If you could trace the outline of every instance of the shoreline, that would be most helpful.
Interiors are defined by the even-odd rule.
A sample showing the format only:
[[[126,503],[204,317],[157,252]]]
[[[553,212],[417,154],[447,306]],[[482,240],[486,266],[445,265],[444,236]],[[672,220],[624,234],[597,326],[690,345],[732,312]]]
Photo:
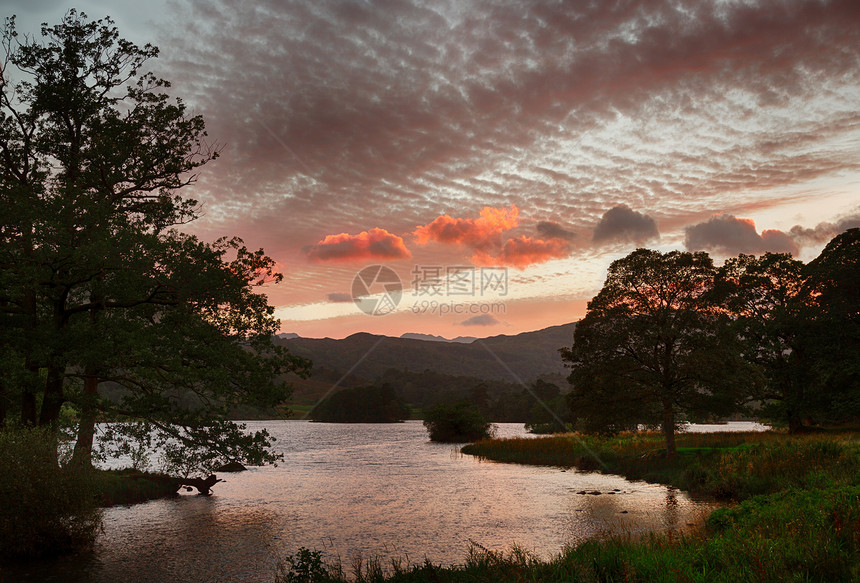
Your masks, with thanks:
[[[315,572],[320,582],[529,581],[588,582],[609,581],[726,581],[783,581],[789,578],[806,581],[854,581],[860,576],[860,435],[855,430],[792,437],[775,432],[678,434],[679,456],[670,462],[661,456],[660,434],[639,433],[606,438],[573,435],[485,440],[462,447],[461,452],[495,462],[551,466],[619,474],[623,477],[674,486],[689,493],[737,503],[711,512],[702,527],[690,532],[615,537],[584,542],[546,561],[520,548],[498,553],[473,545],[463,565],[384,565],[371,559],[346,574],[341,564],[325,564],[320,552],[303,549],[282,561],[275,583],[290,581],[299,573]]]

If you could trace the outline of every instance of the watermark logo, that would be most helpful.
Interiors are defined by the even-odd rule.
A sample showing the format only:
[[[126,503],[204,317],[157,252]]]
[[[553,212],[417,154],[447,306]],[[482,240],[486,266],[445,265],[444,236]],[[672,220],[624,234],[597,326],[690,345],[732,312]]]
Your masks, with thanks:
[[[469,296],[473,297],[490,295],[501,296],[506,296],[508,291],[508,272],[506,267],[483,267],[479,269],[472,266],[458,266],[416,265],[412,271],[412,296]]]
[[[448,314],[494,314],[505,313],[506,306],[501,302],[488,302],[488,297],[502,297],[508,294],[508,268],[490,267],[423,265],[415,265],[411,273],[411,295],[416,298],[410,311],[416,314],[437,314],[441,316]],[[401,279],[394,270],[384,265],[374,265],[363,268],[353,278],[351,298],[358,308],[366,314],[377,316],[391,313],[397,310],[403,296],[403,287]],[[463,301],[469,297],[482,299],[476,302]]]
[[[396,272],[384,265],[373,265],[364,268],[354,276],[352,287],[352,298],[357,307],[366,314],[376,316],[385,315],[395,311],[402,297],[402,283]]]

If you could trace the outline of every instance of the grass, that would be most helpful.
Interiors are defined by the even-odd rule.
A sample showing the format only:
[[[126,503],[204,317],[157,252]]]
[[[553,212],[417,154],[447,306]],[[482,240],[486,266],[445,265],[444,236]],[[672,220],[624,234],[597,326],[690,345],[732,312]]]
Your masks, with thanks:
[[[141,503],[149,500],[175,496],[179,487],[176,479],[165,475],[128,469],[112,470],[97,471],[97,480],[100,505],[104,507]]]
[[[860,443],[857,432],[823,435],[807,435],[795,437],[770,432],[766,433],[739,433],[681,434],[677,436],[678,457],[670,461],[665,459],[661,435],[654,433],[627,434],[606,438],[568,434],[543,438],[517,438],[481,441],[464,447],[462,452],[490,460],[526,464],[576,467],[585,470],[619,474],[631,479],[640,479],[674,486],[696,494],[737,501],[759,494],[771,493],[791,487],[822,486],[854,483],[860,472]]]
[[[284,561],[276,578],[277,583],[354,581],[358,583],[413,582],[637,582],[847,582],[860,580],[860,449],[856,430],[795,437],[774,433],[679,434],[677,459],[667,463],[662,448],[662,436],[655,434],[627,434],[609,438],[567,435],[542,438],[487,440],[463,447],[464,452],[499,461],[571,467],[614,473],[673,485],[697,493],[739,501],[738,505],[715,510],[701,529],[687,534],[652,534],[643,538],[620,537],[583,543],[546,562],[517,547],[504,554],[473,546],[465,563],[459,566],[384,564],[377,560],[357,562],[347,573],[341,564],[324,564],[321,553],[304,549]]]

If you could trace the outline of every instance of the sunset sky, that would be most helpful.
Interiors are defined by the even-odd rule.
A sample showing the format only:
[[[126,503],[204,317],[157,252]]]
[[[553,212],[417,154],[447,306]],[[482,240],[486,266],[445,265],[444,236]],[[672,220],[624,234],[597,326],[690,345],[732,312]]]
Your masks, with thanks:
[[[161,56],[152,68],[173,83],[173,92],[205,117],[210,138],[223,145],[222,157],[203,168],[196,184],[184,193],[201,201],[204,216],[187,228],[208,241],[223,235],[240,235],[251,248],[262,247],[283,266],[284,282],[264,288],[286,332],[339,338],[361,331],[396,335],[411,331],[452,337],[512,334],[578,320],[602,283],[609,263],[637,248],[708,250],[717,262],[740,252],[788,251],[807,262],[839,231],[860,224],[860,1],[602,2],[474,1],[240,0],[67,2],[18,0],[3,3],[3,15],[18,14],[18,32],[36,32],[42,20],[54,25],[71,6],[95,18],[111,15],[125,39],[160,46]],[[387,315],[366,315],[353,301],[356,273],[370,265],[388,265],[404,283],[398,306]],[[481,285],[504,273],[504,286]],[[444,275],[440,286],[431,286],[434,273]]]

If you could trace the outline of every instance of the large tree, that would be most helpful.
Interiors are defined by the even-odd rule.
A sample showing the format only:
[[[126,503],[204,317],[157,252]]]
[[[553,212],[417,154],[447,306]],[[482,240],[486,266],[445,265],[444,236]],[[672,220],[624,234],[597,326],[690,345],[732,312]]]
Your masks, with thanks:
[[[178,193],[195,180],[195,170],[218,155],[207,139],[202,118],[188,113],[182,101],[166,95],[167,82],[143,70],[158,51],[150,45],[139,47],[121,38],[109,18],[93,22],[72,9],[57,26],[43,25],[41,38],[19,37],[11,17],[3,30],[4,59],[0,103],[0,277],[0,358],[5,362],[0,399],[7,405],[14,394],[22,424],[58,427],[63,406],[71,406],[80,419],[76,455],[88,464],[95,420],[101,413],[145,424],[132,434],[182,447],[205,468],[225,459],[268,460],[266,433],[247,434],[224,418],[228,410],[241,401],[270,406],[285,400],[290,390],[279,376],[306,368],[306,363],[273,346],[270,338],[279,325],[264,295],[253,293],[256,285],[280,280],[273,261],[261,251],[250,251],[236,239],[207,244],[176,229],[198,217],[197,202]],[[108,382],[121,387],[120,398],[104,399],[98,388]]]
[[[603,288],[589,303],[586,317],[576,326],[573,347],[561,349],[563,358],[572,370],[569,379],[572,389],[568,399],[572,416],[583,419],[587,430],[614,431],[642,424],[661,425],[665,437],[667,457],[676,454],[674,434],[678,423],[684,415],[722,415],[734,410],[740,397],[758,378],[756,368],[741,359],[723,317],[711,307],[706,298],[713,287],[715,272],[712,261],[706,253],[667,252],[639,249],[611,264]]]

